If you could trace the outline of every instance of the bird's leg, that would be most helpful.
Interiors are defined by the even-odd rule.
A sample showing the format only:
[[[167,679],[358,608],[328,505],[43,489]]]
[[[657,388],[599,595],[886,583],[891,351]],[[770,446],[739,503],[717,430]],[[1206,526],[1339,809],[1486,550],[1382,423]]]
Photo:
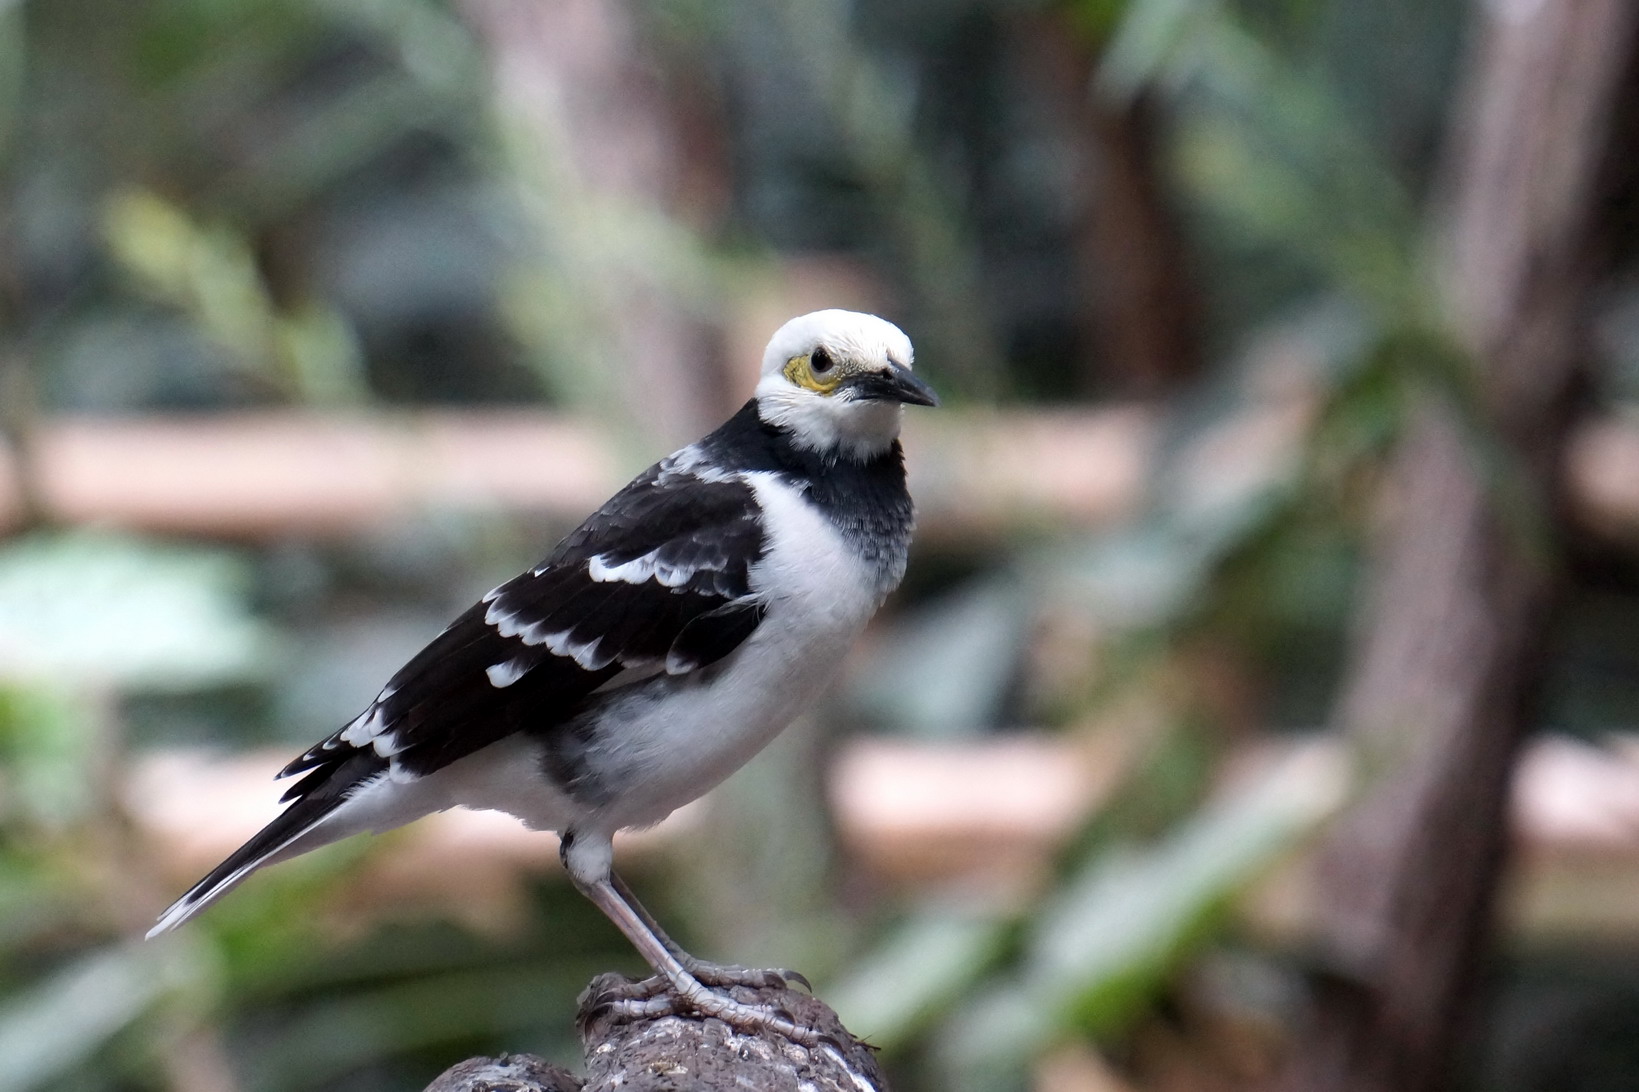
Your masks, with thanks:
[[[711,987],[724,988],[737,985],[753,988],[782,987],[795,982],[812,993],[811,985],[805,976],[793,970],[781,968],[757,968],[711,962],[692,956],[668,936],[652,913],[648,911],[622,877],[611,871],[610,881],[619,896],[666,950],[696,979]]]
[[[745,1031],[769,1030],[800,1044],[815,1047],[822,1037],[817,1030],[797,1023],[789,1014],[739,1002],[706,986],[683,966],[662,936],[630,906],[609,878],[588,882],[570,872],[577,887],[617,926],[649,964],[666,980],[673,995],[688,1007]],[[607,1011],[633,1019],[668,1015],[676,1011],[669,997],[634,998],[617,996],[606,1001]]]

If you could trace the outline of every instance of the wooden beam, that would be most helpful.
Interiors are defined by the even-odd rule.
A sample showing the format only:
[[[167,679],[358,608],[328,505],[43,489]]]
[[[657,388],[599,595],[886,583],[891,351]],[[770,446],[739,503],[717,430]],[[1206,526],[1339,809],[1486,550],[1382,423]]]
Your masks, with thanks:
[[[152,532],[248,539],[291,534],[333,535],[357,531],[429,510],[480,510],[572,522],[592,509],[640,467],[643,456],[621,455],[607,435],[586,421],[538,411],[342,415],[289,412],[134,418],[58,417],[41,423],[29,465],[49,517],[61,523],[111,525]],[[924,532],[929,535],[998,534],[1025,524],[1093,528],[1115,525],[1137,513],[1154,460],[1155,415],[1134,406],[1117,409],[946,413],[907,422],[907,449]],[[1639,425],[1615,416],[1579,428],[1567,458],[1573,508],[1582,524],[1610,539],[1639,543]],[[0,446],[0,530],[16,526],[21,514],[18,455]]]
[[[1049,881],[1056,856],[1127,775],[1119,741],[1021,733],[985,740],[943,744],[858,736],[841,748],[828,781],[839,836],[850,860],[880,883],[899,891],[979,889],[1023,901]],[[1639,936],[1639,735],[1614,737],[1601,746],[1550,735],[1529,743],[1514,777],[1510,830],[1522,854],[1520,875],[1508,890],[1505,914],[1510,939],[1525,944],[1591,940],[1621,946]],[[555,842],[500,813],[457,809],[420,819],[373,854],[337,910],[366,917],[426,906],[481,927],[502,927],[522,910],[527,878],[543,872],[557,874]],[[174,885],[185,884],[219,861],[276,814],[281,786],[270,778],[290,754],[272,750],[223,755],[177,750],[145,753],[132,765],[121,793],[135,826]],[[1302,948],[1318,936],[1322,902],[1305,854],[1253,889],[1244,905],[1254,929],[1274,944]],[[707,801],[690,804],[653,829],[620,836],[622,861],[649,859],[696,832]],[[1335,741],[1257,745],[1228,765],[1243,771],[1285,761],[1292,746],[1329,747],[1334,761],[1344,761],[1342,744]]]
[[[41,422],[35,430],[26,465],[47,518],[69,524],[104,524],[155,532],[252,539],[274,535],[347,533],[429,510],[485,510],[573,521],[587,514],[659,452],[626,453],[590,422],[541,412],[508,411],[349,415],[282,412],[135,418],[60,417]],[[1136,510],[1150,453],[1154,422],[1143,410],[1121,408],[1074,412],[954,412],[910,420],[906,433],[914,487],[929,533],[983,533],[1031,522],[1091,527],[1122,519]],[[19,454],[0,448],[0,528],[16,525],[22,513]]]

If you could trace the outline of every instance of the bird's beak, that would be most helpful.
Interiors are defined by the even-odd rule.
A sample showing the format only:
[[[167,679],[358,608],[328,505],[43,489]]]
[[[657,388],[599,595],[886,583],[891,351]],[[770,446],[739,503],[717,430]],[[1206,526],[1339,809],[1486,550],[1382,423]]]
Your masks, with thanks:
[[[859,374],[845,381],[845,385],[853,389],[855,398],[862,400],[892,401],[907,404],[935,407],[940,404],[937,394],[907,367],[891,362],[886,372],[873,371]]]

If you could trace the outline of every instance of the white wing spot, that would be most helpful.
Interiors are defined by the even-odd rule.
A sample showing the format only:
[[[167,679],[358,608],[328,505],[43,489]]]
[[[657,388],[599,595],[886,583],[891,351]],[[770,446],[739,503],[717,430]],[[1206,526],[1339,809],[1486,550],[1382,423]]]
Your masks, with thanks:
[[[362,748],[373,743],[386,728],[382,710],[379,700],[372,703],[366,711],[355,719],[341,732],[340,739],[355,748]]]
[[[412,772],[395,761],[390,763],[388,770],[379,778],[373,781],[365,783],[348,795],[355,795],[364,788],[372,786],[382,780],[397,784],[409,784],[419,780],[421,775]]]
[[[392,731],[385,731],[375,737],[372,743],[372,747],[379,756],[385,758],[391,758],[404,748],[399,745],[397,733]]]
[[[613,656],[603,654],[599,651],[602,640],[601,636],[588,642],[576,642],[571,639],[567,630],[546,635],[543,642],[546,648],[553,654],[571,659],[584,669],[590,671],[600,670],[613,661]]]
[[[501,637],[523,637],[526,644],[535,644],[540,642],[530,640],[525,634],[534,627],[520,623],[519,616],[515,613],[504,609],[499,602],[492,602],[485,613],[485,623],[493,627]]]
[[[690,444],[662,461],[659,479],[662,483],[669,483],[679,477],[689,476],[703,482],[718,483],[739,480],[740,474],[726,470],[711,462],[697,444]]]
[[[547,631],[543,623],[521,624],[518,614],[505,610],[498,601],[491,604],[484,619],[502,637],[515,638],[532,647],[543,646],[552,654],[570,659],[587,671],[601,670],[614,660],[614,656],[600,652],[602,636],[588,641],[576,641],[571,638],[569,630]]]
[[[588,561],[588,573],[592,580],[599,583],[618,582],[641,584],[653,579],[662,586],[672,588],[683,586],[701,569],[716,569],[720,567],[707,565],[687,567],[671,565],[658,560],[658,549],[626,562],[610,565],[603,555],[596,555]]]
[[[339,735],[341,741],[356,748],[372,747],[380,757],[390,757],[399,751],[396,734],[391,731],[385,719],[383,706],[396,692],[396,688],[388,686],[384,688],[366,710],[346,726]],[[326,749],[333,746],[327,742]]]
[[[693,576],[693,569],[682,569],[663,563],[652,549],[648,554],[612,565],[599,554],[587,563],[587,575],[600,584],[607,584],[613,580],[626,584],[641,584],[647,580],[654,580],[663,587],[678,587],[683,584],[688,584],[688,577]]]
[[[517,658],[492,665],[486,669],[486,674],[492,686],[496,688],[505,688],[513,684],[526,673],[530,665]]]

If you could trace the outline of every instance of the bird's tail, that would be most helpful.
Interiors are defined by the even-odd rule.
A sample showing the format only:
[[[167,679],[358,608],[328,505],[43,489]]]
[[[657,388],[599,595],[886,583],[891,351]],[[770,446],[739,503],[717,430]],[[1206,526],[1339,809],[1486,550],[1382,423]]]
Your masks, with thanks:
[[[337,810],[385,773],[386,762],[369,748],[339,752],[296,783],[284,798],[292,801],[286,809],[169,907],[146,936],[150,938],[180,925],[263,866],[281,861],[363,830],[369,826],[344,820]]]
[[[351,831],[341,830],[333,834],[323,829],[322,822],[343,801],[339,796],[326,799],[309,799],[296,802],[261,830],[185,893],[164,912],[146,935],[150,938],[179,926],[215,900],[230,891],[257,869],[346,836]]]

